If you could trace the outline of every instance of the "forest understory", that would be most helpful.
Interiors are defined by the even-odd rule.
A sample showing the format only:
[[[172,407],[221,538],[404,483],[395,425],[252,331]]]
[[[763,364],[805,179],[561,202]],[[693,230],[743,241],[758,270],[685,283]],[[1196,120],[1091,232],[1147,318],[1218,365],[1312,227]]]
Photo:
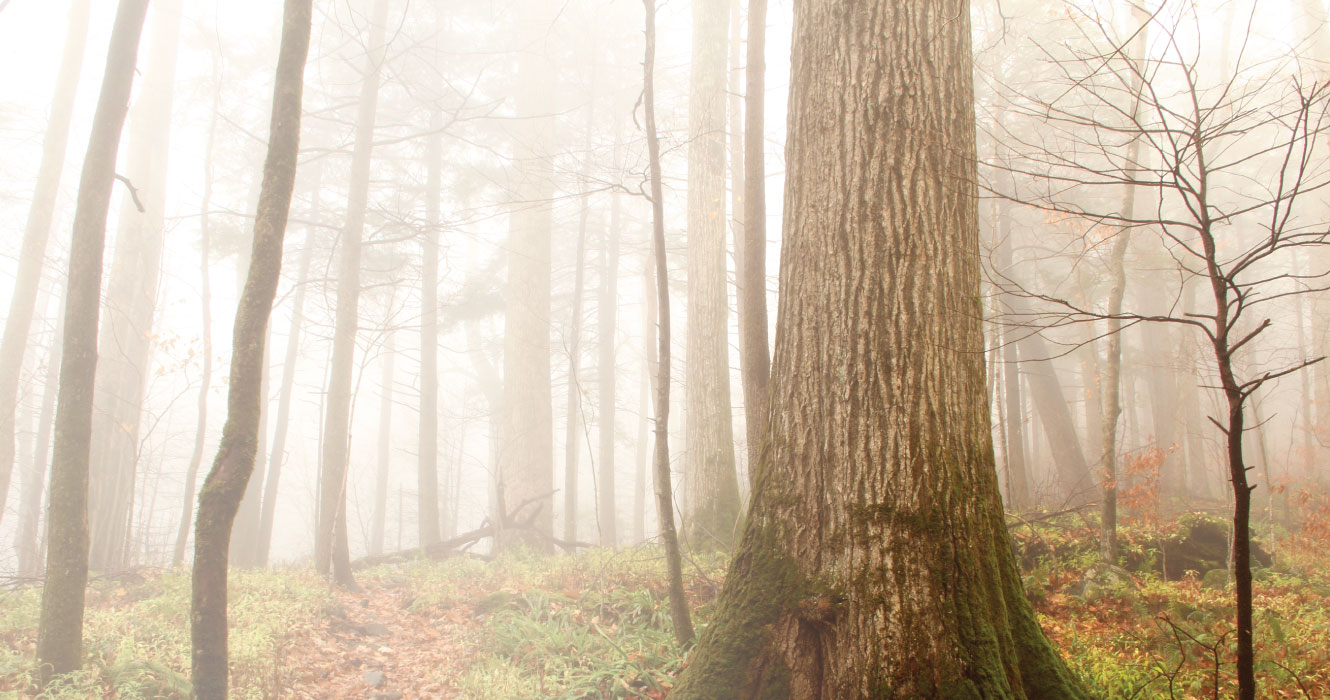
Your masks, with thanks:
[[[326,581],[306,567],[232,572],[232,698],[465,698],[470,700],[666,698],[688,658],[672,638],[663,555],[653,546],[614,551],[602,549],[554,558],[518,552],[494,558],[463,554],[440,560],[420,558],[362,569],[357,578],[364,592],[331,591]],[[1167,519],[1137,515],[1121,530],[1122,568],[1107,570],[1098,563],[1096,514],[1085,510],[1014,515],[1007,518],[1029,596],[1045,632],[1097,698],[1226,698],[1234,695],[1232,597],[1224,561],[1224,517],[1195,511]],[[90,586],[84,671],[33,696],[33,672],[40,589],[18,582],[0,597],[0,697],[79,698],[188,698],[188,578],[184,571],[138,569],[94,578]],[[1330,494],[1301,491],[1276,500],[1274,524],[1262,522],[1255,590],[1258,677],[1264,698],[1330,698]],[[718,554],[685,563],[688,599],[701,626],[708,622],[728,562]]]

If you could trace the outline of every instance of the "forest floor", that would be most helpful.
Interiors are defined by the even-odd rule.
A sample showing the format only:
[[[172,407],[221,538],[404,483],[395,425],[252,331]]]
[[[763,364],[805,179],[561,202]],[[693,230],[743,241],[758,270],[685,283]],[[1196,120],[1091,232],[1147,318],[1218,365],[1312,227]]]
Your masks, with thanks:
[[[337,592],[307,569],[232,573],[232,682],[234,698],[312,698],[523,700],[538,698],[665,698],[686,660],[671,638],[661,553],[652,547],[551,558],[515,554],[490,561],[464,557],[380,565],[357,572],[363,592]],[[1122,528],[1124,569],[1096,568],[1093,517],[1075,513],[1053,518],[1028,517],[1013,523],[1013,538],[1031,598],[1049,637],[1099,698],[1230,698],[1234,682],[1230,594],[1222,567],[1209,569],[1208,552],[1185,544],[1223,521],[1198,515]],[[85,635],[86,671],[49,688],[42,698],[184,698],[188,692],[188,577],[182,572],[139,571],[96,579],[90,584]],[[1256,572],[1258,675],[1262,698],[1330,698],[1330,528],[1296,535],[1282,534],[1273,560]],[[25,588],[0,593],[0,698],[29,697],[40,590]],[[725,570],[723,558],[687,562],[688,592],[699,622],[705,625]]]

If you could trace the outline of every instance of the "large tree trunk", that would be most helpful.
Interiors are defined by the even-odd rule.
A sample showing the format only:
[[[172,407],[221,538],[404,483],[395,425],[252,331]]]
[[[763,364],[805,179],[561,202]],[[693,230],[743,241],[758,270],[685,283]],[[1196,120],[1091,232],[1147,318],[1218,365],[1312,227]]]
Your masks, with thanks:
[[[315,552],[316,569],[342,587],[356,588],[350,565],[346,510],[346,488],[349,468],[350,416],[360,288],[361,240],[363,235],[367,205],[375,119],[382,68],[386,52],[385,47],[387,0],[374,0],[369,35],[369,47],[357,114],[346,222],[341,242],[334,335],[322,452],[323,458]]]
[[[39,680],[44,685],[54,676],[81,668],[84,600],[88,569],[89,539],[87,514],[89,467],[101,284],[106,225],[115,172],[116,157],[127,111],[147,0],[122,0],[116,13],[103,81],[81,177],[73,227],[62,345],[62,359],[51,478],[46,571],[36,648]]]
[[[308,51],[312,16],[312,0],[287,0],[275,80],[268,153],[257,211],[249,272],[238,306],[234,326],[227,416],[216,458],[200,492],[191,595],[191,624],[193,697],[197,700],[226,700],[228,683],[227,597],[228,539],[258,452],[267,326],[280,277],[283,242],[294,186],[298,152],[304,69]]]
[[[768,339],[768,316],[766,306],[766,220],[764,148],[765,42],[767,0],[750,0],[748,10],[748,36],[745,101],[745,124],[743,218],[742,265],[738,270],[741,280],[739,306],[741,310],[739,338],[748,448],[750,486],[755,480],[754,468],[758,465],[768,426],[770,361]]]
[[[221,88],[218,61],[214,59],[213,69],[214,91],[204,164],[204,186],[200,209],[200,297],[202,329],[202,373],[196,405],[197,414],[194,446],[186,473],[181,515],[172,557],[172,567],[178,567],[183,564],[192,518],[197,475],[202,461],[207,431],[207,408],[212,372],[210,271],[211,254],[210,211],[213,181],[212,168],[216,130],[220,108]]]
[[[865,3],[846,0],[805,0],[796,7],[780,311],[772,386],[771,432],[747,524],[716,612],[671,698],[773,698],[845,700],[891,697],[1064,698],[1083,696],[1043,636],[1024,594],[1002,517],[985,394],[979,285],[974,126],[968,1]]]
[[[598,436],[599,447],[598,516],[601,546],[614,548],[618,546],[615,467],[616,409],[616,368],[615,346],[619,252],[621,218],[619,194],[612,193],[610,220],[605,242],[598,309],[598,383],[599,413]]]
[[[438,296],[441,219],[440,202],[442,195],[442,111],[436,108],[431,115],[431,132],[426,141],[427,172],[426,213],[427,229],[422,240],[421,321],[421,349],[417,479],[418,501],[418,536],[421,547],[437,543],[440,539],[440,522],[438,476]]]
[[[3,335],[0,339],[0,518],[3,518],[14,462],[15,421],[20,377],[46,254],[67,147],[69,132],[88,30],[91,0],[73,0],[68,14],[69,23],[44,140],[42,158],[20,250],[17,274]]]
[[[728,302],[725,245],[725,128],[726,46],[729,12],[727,0],[694,0],[689,112],[688,179],[688,282],[685,378],[686,430],[687,535],[691,546],[705,548],[731,546],[741,503],[735,464],[729,379]]]
[[[129,192],[123,198],[106,293],[106,313],[98,341],[102,359],[96,376],[90,522],[92,534],[90,565],[95,569],[109,570],[125,565],[137,468],[143,400],[152,346],[151,342],[163,245],[166,184],[173,94],[181,20],[181,0],[159,0],[154,6],[150,46],[142,85],[134,105],[125,173],[138,192],[144,211],[139,211]]]
[[[285,446],[290,420],[291,406],[300,342],[304,303],[317,232],[317,224],[320,213],[320,195],[321,167],[315,163],[310,180],[310,225],[306,227],[306,236],[301,254],[293,299],[284,360],[282,366],[282,378],[266,479],[264,487],[257,546],[258,566],[266,566],[269,560],[281,471],[285,460]]]
[[[645,128],[648,146],[652,220],[652,242],[656,284],[655,291],[656,308],[659,316],[655,405],[655,427],[653,463],[653,479],[660,536],[665,546],[671,616],[676,643],[681,647],[691,644],[695,636],[682,579],[681,549],[675,525],[669,454],[668,420],[669,416],[671,360],[669,279],[665,239],[662,179],[659,142],[655,116],[655,96],[654,77],[656,42],[656,0],[645,0],[645,37],[643,99]]]
[[[502,423],[503,448],[499,456],[499,504],[505,513],[525,504],[524,517],[535,510],[532,529],[500,533],[500,546],[521,542],[538,551],[551,551],[553,532],[553,439],[550,353],[551,259],[554,131],[556,125],[550,116],[556,79],[549,58],[540,50],[555,8],[539,0],[526,1],[518,32],[527,51],[518,70],[517,115],[524,118],[517,134],[519,154],[526,161],[517,169],[514,200],[518,209],[510,214],[508,278],[505,293],[505,311]]]

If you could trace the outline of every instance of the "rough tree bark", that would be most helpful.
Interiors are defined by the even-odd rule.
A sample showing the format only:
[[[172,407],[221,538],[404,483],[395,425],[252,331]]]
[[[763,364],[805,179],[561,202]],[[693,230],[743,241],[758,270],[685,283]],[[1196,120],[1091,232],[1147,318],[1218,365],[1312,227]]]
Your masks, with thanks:
[[[234,323],[228,411],[217,456],[200,492],[191,588],[191,649],[193,696],[197,700],[226,700],[228,683],[227,580],[229,542],[232,526],[254,466],[258,442],[267,327],[280,276],[283,242],[293,192],[298,155],[304,68],[308,53],[312,16],[312,0],[286,0],[274,90],[268,152],[255,222],[251,262]]]
[[[182,11],[181,0],[157,0],[153,7],[149,45],[144,65],[144,79],[135,101],[129,131],[125,174],[139,191],[140,212],[129,191],[123,196],[105,295],[105,312],[98,343],[101,359],[96,378],[92,469],[90,481],[91,567],[105,571],[127,565],[144,396],[149,367],[165,225],[165,203],[172,106]]]
[[[59,390],[51,474],[46,575],[39,622],[36,654],[40,682],[44,685],[55,675],[80,669],[82,657],[82,630],[89,547],[87,512],[94,382],[97,359],[97,336],[106,223],[115,174],[116,157],[127,112],[140,38],[149,0],[122,0],[116,12],[101,90],[83,166],[73,226],[66,297]]]
[[[675,640],[681,647],[692,643],[695,635],[683,586],[680,544],[675,525],[669,455],[668,428],[671,363],[669,281],[665,242],[663,196],[659,138],[656,125],[654,75],[656,40],[655,19],[656,11],[655,0],[645,0],[645,44],[643,94],[644,124],[648,146],[651,201],[653,254],[656,281],[655,300],[659,318],[658,333],[655,408],[655,437],[653,461],[653,478],[660,535],[666,550],[670,608]]]
[[[73,0],[68,13],[69,21],[45,136],[41,163],[19,254],[19,264],[0,346],[0,518],[3,518],[14,462],[15,426],[20,377],[55,210],[55,205],[67,150],[70,126],[88,31],[91,0]]]
[[[374,0],[370,21],[365,70],[358,105],[346,221],[341,240],[334,337],[322,449],[323,457],[319,507],[315,546],[315,564],[318,572],[331,578],[337,585],[354,589],[356,585],[350,565],[345,493],[349,470],[350,416],[360,288],[361,251],[368,197],[375,119],[382,68],[386,52],[385,41],[387,13],[387,0]]]
[[[804,0],[796,4],[780,310],[772,384],[771,430],[745,530],[716,612],[671,698],[683,700],[731,698],[860,699],[892,697],[1083,698],[1040,630],[1023,592],[1003,521],[989,430],[981,323],[970,16],[967,0],[924,3]]]

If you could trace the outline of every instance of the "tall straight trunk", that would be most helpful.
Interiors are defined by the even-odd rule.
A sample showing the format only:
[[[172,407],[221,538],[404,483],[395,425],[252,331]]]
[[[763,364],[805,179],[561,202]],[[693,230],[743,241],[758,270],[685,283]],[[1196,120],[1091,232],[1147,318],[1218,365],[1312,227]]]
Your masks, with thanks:
[[[1020,338],[1024,330],[1005,326],[1002,330],[1002,353],[1006,420],[1004,425],[1006,450],[1006,464],[1010,482],[1009,500],[1011,509],[1019,512],[1033,505],[1030,490],[1030,478],[1025,446],[1025,413],[1021,387]],[[996,247],[997,265],[1002,275],[1012,268],[1011,214],[1009,204],[1000,200],[996,205],[998,210],[998,239]],[[1003,294],[999,300],[999,307],[1004,315],[1014,313],[1010,296]]]
[[[70,126],[88,31],[91,0],[72,0],[68,13],[68,26],[45,136],[41,163],[19,254],[17,275],[0,344],[0,518],[3,518],[14,461],[15,422],[20,377],[55,211],[58,191],[67,149]]]
[[[394,369],[394,361],[396,352],[392,331],[389,330],[383,349],[381,394],[377,440],[377,462],[375,496],[371,521],[371,535],[368,549],[371,555],[383,554],[388,492],[388,483],[391,461],[391,445]],[[433,503],[437,504],[437,492]]]
[[[727,124],[728,128],[727,138],[729,173],[731,253],[733,257],[734,273],[733,289],[735,318],[740,339],[739,368],[742,376],[745,360],[742,351],[742,334],[746,317],[743,302],[744,281],[743,272],[745,262],[743,240],[745,226],[744,215],[745,148],[743,107],[744,91],[742,0],[730,0],[730,32],[728,40]],[[748,415],[748,405],[745,397],[744,408],[745,442],[742,457],[736,455],[736,471],[747,475],[750,487],[752,460],[748,459],[747,428],[752,416]]]
[[[442,224],[440,208],[442,193],[442,110],[437,108],[431,113],[431,133],[426,142],[427,175],[426,212],[427,229],[422,240],[421,302],[422,306],[420,380],[417,481],[418,501],[418,533],[420,546],[428,546],[440,540],[440,524],[438,474],[438,301],[440,238]]]
[[[129,193],[124,194],[106,293],[106,311],[98,342],[102,357],[96,378],[90,523],[92,535],[90,565],[96,569],[112,569],[126,565],[144,398],[150,359],[165,222],[165,199],[173,97],[181,19],[181,0],[156,0],[154,6],[144,80],[136,98],[131,122],[125,174],[135,187],[144,210],[140,212]]]
[[[365,69],[358,105],[346,221],[341,238],[333,346],[323,440],[318,526],[315,543],[315,563],[317,571],[343,587],[356,588],[350,565],[346,510],[346,487],[349,469],[350,415],[360,287],[361,250],[368,199],[374,128],[381,74],[386,51],[387,0],[373,0],[373,5]]]
[[[1023,591],[1002,515],[993,458],[983,361],[969,6],[965,0],[869,3],[846,0],[803,0],[795,16],[779,322],[772,379],[770,436],[742,537],[715,614],[671,695],[672,700],[778,698],[797,700],[852,700],[893,697],[968,698],[1083,698],[1042,633]]]
[[[581,398],[581,341],[583,321],[583,299],[585,292],[586,245],[589,211],[589,195],[584,194],[580,203],[572,307],[567,344],[569,358],[565,441],[563,523],[563,538],[567,541],[577,540],[578,476],[584,420]],[[589,108],[584,142],[590,150],[594,115],[594,104]],[[583,160],[580,179],[584,188],[588,181],[590,158]]]
[[[101,90],[83,166],[73,226],[64,317],[59,392],[52,463],[45,584],[43,588],[36,653],[40,684],[45,685],[53,676],[77,670],[81,667],[84,600],[88,569],[89,539],[87,514],[89,467],[101,284],[106,225],[121,134],[126,117],[147,0],[122,0],[116,13]]]
[[[321,167],[316,164],[311,167],[309,224],[306,228],[306,238],[301,253],[293,298],[284,359],[282,366],[282,381],[274,424],[274,431],[264,488],[257,545],[258,566],[266,566],[269,561],[281,472],[285,459],[285,448],[290,420],[291,406],[303,321],[303,310],[317,234],[318,219],[320,214],[320,199]]]
[[[1103,406],[1101,386],[1102,369],[1099,354],[1099,343],[1095,336],[1095,327],[1088,323],[1085,327],[1086,334],[1083,345],[1078,352],[1079,371],[1082,390],[1084,437],[1087,459],[1097,462],[1103,454],[1103,447],[1101,443],[1103,419],[1102,414]]]
[[[1117,230],[1109,255],[1110,292],[1108,300],[1105,343],[1106,357],[1102,388],[1103,401],[1101,442],[1103,452],[1099,463],[1101,491],[1101,522],[1100,555],[1109,564],[1116,563],[1118,553],[1117,530],[1117,502],[1118,422],[1121,412],[1120,400],[1122,351],[1122,323],[1120,318],[1126,286],[1125,259],[1132,231],[1128,225]],[[1128,60],[1137,63],[1143,62],[1150,18],[1148,11],[1141,5],[1133,4],[1131,14],[1134,30]],[[1135,121],[1141,108],[1142,71],[1134,71],[1130,79],[1133,98],[1131,120]],[[1128,219],[1132,218],[1135,207],[1136,187],[1128,184],[1123,191],[1122,210]],[[1126,160],[1129,168],[1137,169],[1140,158],[1140,139],[1134,139],[1127,145]]]
[[[609,227],[606,231],[598,310],[598,344],[599,348],[598,371],[599,424],[598,429],[599,451],[599,506],[600,546],[613,548],[618,546],[615,447],[616,439],[616,362],[615,347],[618,273],[620,252],[621,220],[620,199],[617,192],[612,195]]]
[[[57,309],[54,330],[46,360],[47,364],[42,394],[42,401],[38,421],[34,456],[25,480],[32,488],[25,486],[21,496],[16,544],[15,548],[19,554],[18,567],[19,575],[35,576],[41,573],[43,555],[40,534],[41,517],[44,488],[47,482],[48,460],[55,406],[55,399],[58,392],[63,324],[64,320],[64,295],[55,302]]]
[[[523,118],[515,136],[521,165],[516,170],[514,191],[518,209],[510,214],[508,241],[509,256],[505,300],[503,395],[501,410],[503,448],[499,455],[498,504],[506,515],[522,507],[521,518],[531,520],[530,530],[500,532],[500,547],[520,543],[542,552],[551,551],[554,530],[553,429],[550,356],[553,163],[556,124],[552,117],[556,78],[549,58],[541,49],[557,8],[543,0],[525,0],[517,33],[526,51],[518,66],[516,114]]]
[[[655,292],[656,308],[659,315],[655,396],[655,437],[653,461],[653,476],[659,531],[666,553],[670,608],[675,640],[680,647],[690,645],[695,637],[689,608],[683,587],[680,544],[675,526],[669,454],[668,431],[671,368],[669,280],[665,239],[662,178],[660,159],[660,148],[656,124],[654,75],[656,42],[656,0],[645,0],[645,43],[643,92],[644,118],[649,158],[649,173],[652,214],[652,241],[656,288]]]
[[[221,89],[217,59],[213,61],[214,92],[204,163],[204,185],[200,208],[200,307],[202,324],[202,344],[203,348],[201,384],[196,404],[197,415],[194,446],[186,473],[181,515],[172,556],[172,567],[178,567],[183,564],[192,518],[197,475],[202,461],[207,431],[207,405],[212,376],[210,265],[211,240],[210,229],[210,212],[213,181],[212,164],[220,103]]]
[[[740,306],[741,314],[739,338],[748,450],[750,486],[755,482],[755,472],[768,431],[770,360],[766,290],[766,257],[765,144],[765,44],[767,0],[749,0],[748,10],[744,145],[743,244],[743,265],[737,272],[742,277]]]
[[[267,328],[280,277],[283,242],[293,193],[298,157],[304,69],[308,52],[312,15],[312,0],[287,0],[275,79],[267,157],[255,221],[251,263],[235,317],[227,415],[217,456],[200,492],[191,588],[191,669],[195,700],[226,700],[228,691],[227,569],[230,532],[252,471],[259,445]]]
[[[729,381],[728,304],[725,246],[725,130],[726,44],[729,16],[727,0],[694,0],[689,109],[688,183],[688,282],[685,378],[687,518],[686,529],[691,546],[705,548],[730,547],[739,513],[740,502],[735,460]]]
[[[644,261],[643,280],[643,298],[645,308],[643,334],[643,362],[640,383],[638,451],[638,465],[634,496],[634,522],[636,542],[643,542],[646,538],[645,513],[645,499],[648,486],[648,427],[650,407],[649,397],[654,395],[654,385],[658,370],[656,335],[658,320],[655,285],[655,261],[652,247],[651,230],[648,229]]]

